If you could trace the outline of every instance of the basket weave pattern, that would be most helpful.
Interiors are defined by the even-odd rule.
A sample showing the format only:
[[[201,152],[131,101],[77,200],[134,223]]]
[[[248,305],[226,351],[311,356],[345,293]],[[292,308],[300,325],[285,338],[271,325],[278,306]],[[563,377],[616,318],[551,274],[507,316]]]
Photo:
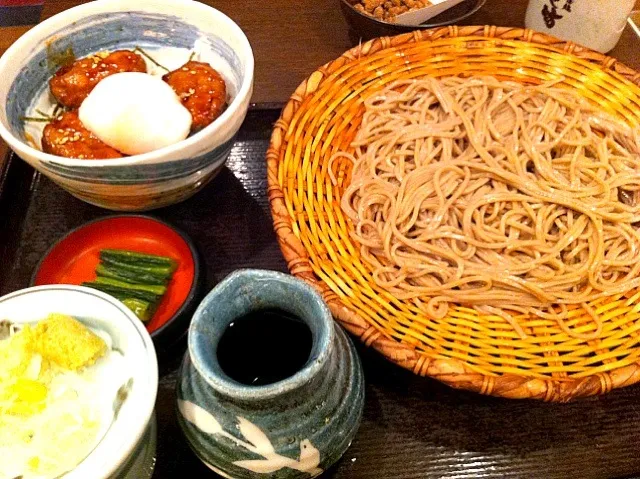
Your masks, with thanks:
[[[579,397],[599,394],[640,381],[640,293],[621,295],[592,304],[605,324],[599,340],[586,341],[569,337],[555,322],[525,316],[518,318],[529,338],[520,339],[510,325],[499,317],[483,316],[468,308],[454,307],[443,320],[430,320],[409,301],[399,301],[373,282],[370,267],[361,260],[358,245],[348,236],[351,227],[340,210],[340,198],[351,177],[351,162],[337,159],[330,166],[329,159],[336,151],[352,151],[350,144],[359,127],[364,110],[363,99],[389,83],[402,78],[493,75],[497,78],[535,84],[562,78],[561,86],[572,89],[612,114],[635,126],[640,124],[640,74],[611,58],[534,31],[510,28],[453,26],[376,39],[354,48],[316,71],[298,87],[276,123],[267,155],[269,195],[275,229],[290,272],[318,289],[341,324],[364,342],[398,364],[422,376],[431,376],[454,387],[503,397],[566,401]],[[575,309],[566,324],[580,332],[590,332],[593,326]],[[329,166],[338,182],[334,187],[329,174]]]

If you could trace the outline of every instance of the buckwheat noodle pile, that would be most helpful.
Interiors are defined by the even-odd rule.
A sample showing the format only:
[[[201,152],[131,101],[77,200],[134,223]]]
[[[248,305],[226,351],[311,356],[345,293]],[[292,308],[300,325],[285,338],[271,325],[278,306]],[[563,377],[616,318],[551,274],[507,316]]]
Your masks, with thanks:
[[[354,153],[340,152],[332,158],[345,157],[354,162],[351,181],[341,199],[342,210],[352,223],[352,236],[360,245],[362,258],[372,267],[375,282],[401,300],[410,300],[433,319],[446,317],[450,303],[471,307],[483,314],[497,315],[508,321],[522,338],[527,336],[515,317],[524,314],[554,320],[570,336],[588,340],[599,336],[603,324],[588,302],[619,293],[628,293],[640,285],[640,235],[635,223],[640,221],[640,143],[636,132],[602,113],[572,93],[551,84],[530,86],[484,78],[425,79],[395,82],[366,100],[364,118],[353,143]],[[588,333],[579,333],[566,326],[568,311],[581,307],[596,324]]]

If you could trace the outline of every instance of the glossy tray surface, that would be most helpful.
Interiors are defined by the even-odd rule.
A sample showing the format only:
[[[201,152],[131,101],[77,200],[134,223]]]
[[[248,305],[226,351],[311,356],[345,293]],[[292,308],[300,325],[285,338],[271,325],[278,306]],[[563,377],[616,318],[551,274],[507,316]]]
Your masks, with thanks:
[[[504,400],[452,389],[432,380],[418,377],[390,363],[375,352],[357,343],[367,382],[364,418],[356,439],[341,461],[321,477],[345,479],[502,478],[607,478],[640,477],[640,387],[634,386],[613,391],[608,395],[581,400],[568,404],[546,404],[541,402]],[[287,271],[273,229],[267,197],[265,154],[273,124],[278,119],[279,111],[256,111],[250,112],[225,168],[204,190],[185,203],[152,212],[156,216],[183,230],[195,241],[207,264],[206,292],[235,268],[250,267]],[[0,295],[28,286],[35,267],[51,245],[76,226],[113,213],[80,202],[32,170],[16,158],[12,158],[7,172],[0,172],[0,245]],[[175,414],[175,379],[186,345],[183,339],[160,361],[161,375],[157,404],[158,436],[157,461],[154,479],[168,479],[179,477],[217,478],[190,451],[177,424]]]

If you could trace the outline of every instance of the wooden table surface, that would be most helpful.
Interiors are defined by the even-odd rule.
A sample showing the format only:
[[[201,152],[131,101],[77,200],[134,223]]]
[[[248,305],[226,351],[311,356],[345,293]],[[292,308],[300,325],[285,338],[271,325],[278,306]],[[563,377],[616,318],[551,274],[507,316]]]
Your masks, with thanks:
[[[254,50],[256,65],[253,102],[258,104],[271,103],[284,103],[299,84],[318,67],[340,55],[355,44],[357,38],[350,36],[346,22],[340,10],[338,0],[205,0],[204,2],[222,11],[236,21],[246,34]],[[527,0],[488,0],[484,7],[464,22],[470,25],[474,24],[523,27]],[[611,54],[632,67],[640,69],[640,57],[636,54],[640,42],[628,27],[620,42]],[[69,8],[85,2],[81,0],[45,0],[42,20]],[[0,50],[8,40],[1,38]],[[14,39],[20,33],[13,32]]]
[[[340,10],[338,0],[205,0],[204,2],[226,13],[245,31],[253,48],[256,62],[255,83],[253,102],[259,104],[282,104],[287,100],[298,84],[319,66],[335,58],[354,45],[358,39],[350,34]],[[464,22],[468,24],[488,24],[519,27],[523,26],[527,0],[488,0],[483,8]],[[628,27],[621,40],[611,54],[632,67],[640,69],[640,57],[636,54],[640,42]],[[45,0],[40,19],[45,19],[67,9],[86,2],[82,0]],[[0,54],[28,29],[29,26],[0,27]]]
[[[252,100],[256,107],[279,106],[286,102],[299,83],[321,65],[337,57],[357,43],[358,37],[350,34],[347,24],[339,8],[339,0],[203,0],[208,4],[226,13],[245,31],[253,48],[256,63],[254,95]],[[464,22],[469,25],[475,24],[523,27],[527,0],[487,0],[485,6]],[[636,54],[640,41],[627,26],[620,41],[610,54],[634,68],[640,69],[640,56]],[[82,0],[42,0],[41,21],[65,10],[86,2]],[[0,27],[0,55],[21,35],[34,25]],[[0,168],[6,155],[6,146],[0,138]],[[21,0],[0,0],[0,6],[14,2],[20,3]],[[636,7],[640,9],[640,0],[636,0]]]
[[[357,43],[357,37],[350,34],[347,24],[341,13],[338,0],[203,0],[208,4],[226,13],[245,31],[254,50],[256,65],[253,101],[257,107],[280,105],[285,103],[298,84],[318,67],[335,58]],[[464,22],[469,25],[475,24],[523,27],[527,0],[487,0],[485,6]],[[632,67],[640,70],[640,57],[636,53],[640,42],[628,26],[620,41],[610,54]],[[82,0],[43,0],[41,21],[65,10],[86,2]],[[34,25],[0,27],[0,55],[21,35]],[[6,146],[0,138],[0,168],[6,155]],[[10,5],[17,0],[0,0],[0,7],[6,4]],[[636,0],[636,7],[640,9],[640,0]]]

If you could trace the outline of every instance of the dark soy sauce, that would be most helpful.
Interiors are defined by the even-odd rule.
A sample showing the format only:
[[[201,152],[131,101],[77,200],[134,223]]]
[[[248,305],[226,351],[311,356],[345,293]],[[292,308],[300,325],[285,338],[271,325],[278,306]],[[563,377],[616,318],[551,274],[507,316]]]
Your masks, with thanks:
[[[227,376],[242,384],[254,386],[268,385],[291,377],[303,367],[309,358],[312,345],[312,335],[309,327],[296,316],[279,309],[264,309],[251,312],[233,321],[223,333],[218,345],[217,355],[220,366]]]

